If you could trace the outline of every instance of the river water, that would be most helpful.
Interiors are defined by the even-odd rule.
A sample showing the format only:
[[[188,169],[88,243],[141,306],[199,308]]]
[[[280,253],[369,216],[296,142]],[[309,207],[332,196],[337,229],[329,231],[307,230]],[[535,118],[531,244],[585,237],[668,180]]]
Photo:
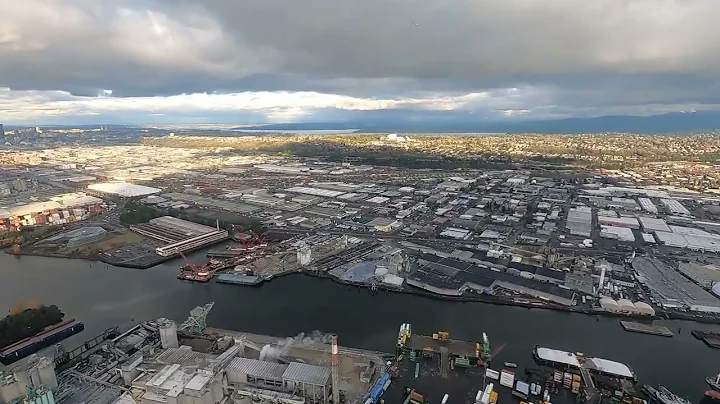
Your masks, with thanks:
[[[112,267],[97,262],[24,256],[20,259],[0,253],[0,310],[5,311],[19,301],[37,300],[42,303],[57,305],[68,315],[86,323],[86,331],[66,341],[65,346],[70,349],[114,325],[166,316],[181,322],[193,307],[212,301],[216,303],[207,320],[210,326],[285,337],[315,330],[338,333],[341,345],[393,352],[400,323],[411,323],[415,333],[428,334],[441,330],[450,332],[453,338],[478,341],[486,331],[493,346],[508,343],[496,358],[496,362],[512,361],[521,366],[532,364],[531,350],[535,344],[625,362],[635,371],[641,383],[662,384],[676,393],[698,402],[706,388],[705,377],[720,372],[720,350],[711,349],[689,335],[693,328],[720,330],[716,326],[677,321],[667,322],[668,327],[676,333],[674,339],[624,332],[617,318],[599,318],[585,315],[475,303],[446,302],[411,295],[383,292],[373,295],[368,291],[336,284],[330,280],[293,275],[276,279],[258,288],[216,284],[192,284],[175,279],[180,262],[172,261],[145,271]],[[203,260],[199,252],[194,259]]]

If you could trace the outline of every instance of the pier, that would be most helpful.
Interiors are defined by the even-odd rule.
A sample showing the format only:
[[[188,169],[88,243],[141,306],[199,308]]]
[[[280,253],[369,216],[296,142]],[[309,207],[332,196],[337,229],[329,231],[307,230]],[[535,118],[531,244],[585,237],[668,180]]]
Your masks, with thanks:
[[[720,333],[709,332],[698,330],[693,330],[691,333],[695,338],[700,340],[710,347],[720,349]]]
[[[660,336],[667,337],[673,337],[674,333],[665,326],[658,326],[635,322],[625,321],[620,321],[621,326],[628,332],[634,332]]]

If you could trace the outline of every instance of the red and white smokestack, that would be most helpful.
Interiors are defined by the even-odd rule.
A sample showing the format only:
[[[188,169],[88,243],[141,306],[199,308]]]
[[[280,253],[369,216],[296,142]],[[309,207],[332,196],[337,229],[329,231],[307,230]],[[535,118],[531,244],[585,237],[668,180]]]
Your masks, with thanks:
[[[338,352],[338,338],[336,334],[333,334],[331,338],[331,357],[332,365],[334,366],[338,364],[339,363]]]

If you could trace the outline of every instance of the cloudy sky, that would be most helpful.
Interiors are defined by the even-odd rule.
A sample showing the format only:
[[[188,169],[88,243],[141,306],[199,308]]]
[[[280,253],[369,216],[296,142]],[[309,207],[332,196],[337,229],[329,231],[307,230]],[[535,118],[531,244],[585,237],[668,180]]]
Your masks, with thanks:
[[[720,0],[20,0],[0,0],[0,124],[80,123],[309,122],[354,119],[377,110],[421,117],[445,111],[490,120],[580,117],[622,114],[646,115],[685,110],[717,110],[720,105]]]

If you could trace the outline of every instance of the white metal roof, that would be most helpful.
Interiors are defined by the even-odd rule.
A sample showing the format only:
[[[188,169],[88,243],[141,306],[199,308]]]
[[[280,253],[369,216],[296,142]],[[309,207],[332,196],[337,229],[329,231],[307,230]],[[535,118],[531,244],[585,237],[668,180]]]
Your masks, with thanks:
[[[287,368],[287,365],[272,362],[262,361],[249,358],[235,357],[227,367],[227,371],[236,372],[259,378],[274,380],[281,380]]]
[[[161,191],[161,189],[123,182],[111,182],[107,183],[102,183],[92,184],[87,187],[89,189],[110,194],[113,194],[125,197],[131,197],[149,195],[157,193]]]
[[[609,360],[597,358],[590,358],[590,359],[597,369],[603,372],[607,373],[621,376],[626,377],[632,377],[634,376],[631,370],[625,365],[621,363]]]
[[[617,302],[614,299],[606,297],[600,299],[600,303],[601,307],[606,308],[610,307],[614,308],[618,308],[619,306]]]
[[[303,383],[320,386],[324,386],[328,384],[331,372],[329,368],[301,363],[293,362],[288,365],[288,366],[282,376],[283,379]]]
[[[537,354],[541,359],[556,362],[578,367],[581,366],[580,365],[575,354],[563,351],[547,348],[537,347]]]
[[[618,302],[617,301],[619,307],[625,309],[634,311],[635,307],[635,306],[630,300],[624,299],[619,299]]]

